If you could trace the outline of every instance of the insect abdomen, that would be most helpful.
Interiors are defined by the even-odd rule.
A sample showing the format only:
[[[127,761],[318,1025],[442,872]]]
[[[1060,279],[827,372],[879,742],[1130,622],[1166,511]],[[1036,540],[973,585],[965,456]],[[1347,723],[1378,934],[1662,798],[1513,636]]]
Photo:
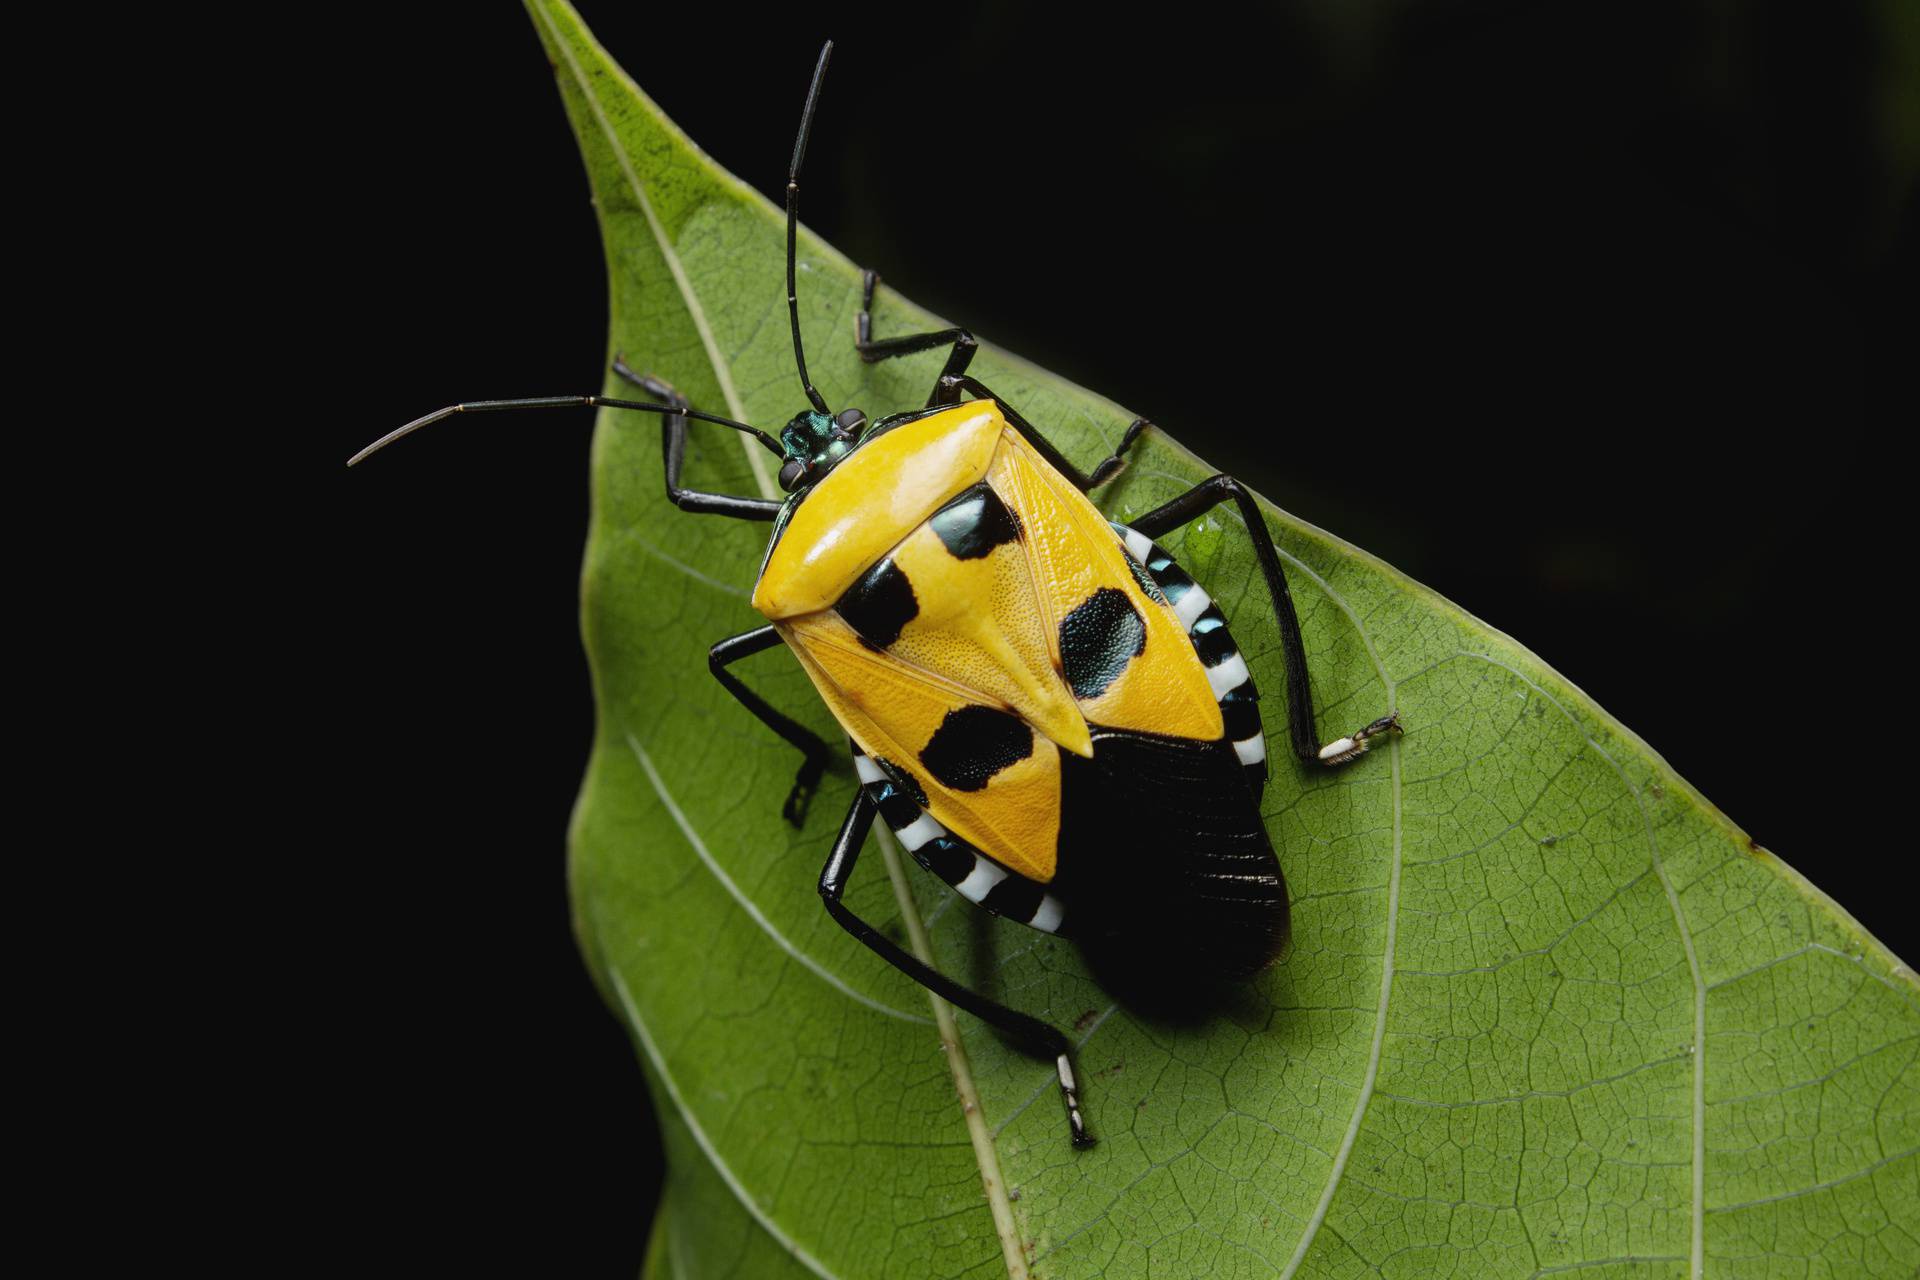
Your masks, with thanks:
[[[1201,742],[1130,731],[1096,731],[1094,758],[1063,757],[1061,832],[1055,890],[1074,912],[1077,934],[1084,939],[1106,939],[1140,954],[1156,951],[1172,962],[1216,977],[1238,980],[1258,972],[1279,956],[1288,935],[1289,910],[1285,882],[1254,798],[1246,792],[1243,769],[1226,741]]]

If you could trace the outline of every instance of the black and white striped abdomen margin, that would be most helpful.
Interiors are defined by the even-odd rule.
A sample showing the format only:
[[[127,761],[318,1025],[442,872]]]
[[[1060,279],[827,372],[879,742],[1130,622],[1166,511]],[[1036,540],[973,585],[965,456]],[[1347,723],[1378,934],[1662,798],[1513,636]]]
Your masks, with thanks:
[[[1189,639],[1204,666],[1210,686],[1219,702],[1227,737],[1246,770],[1249,784],[1257,798],[1269,777],[1264,734],[1257,703],[1259,695],[1247,665],[1231,635],[1224,615],[1206,592],[1174,560],[1172,556],[1141,533],[1117,522],[1111,522],[1129,556],[1144,568],[1188,630]]]
[[[996,863],[953,834],[929,814],[903,784],[912,782],[907,777],[898,780],[857,745],[850,742],[857,774],[894,836],[915,860],[971,902],[992,913],[1047,933],[1064,934],[1065,912],[1061,902],[1043,886]]]

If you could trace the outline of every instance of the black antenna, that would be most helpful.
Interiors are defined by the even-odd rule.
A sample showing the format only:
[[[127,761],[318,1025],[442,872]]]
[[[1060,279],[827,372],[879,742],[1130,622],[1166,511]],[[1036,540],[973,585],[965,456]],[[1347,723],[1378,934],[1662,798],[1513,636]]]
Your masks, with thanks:
[[[827,403],[811,382],[805,361],[798,312],[795,280],[798,177],[803,160],[819,95],[833,46],[829,39],[823,46],[807,97],[790,166],[786,194],[787,236],[787,294],[797,370],[811,402],[822,415],[831,413]]]
[[[679,406],[616,399],[603,396],[558,396],[475,402],[456,404],[416,419],[382,437],[353,456],[348,463],[350,467],[390,444],[422,428],[461,413],[532,409],[600,407],[651,412],[671,416],[678,415],[733,428],[754,438],[778,457],[785,458],[785,449],[766,432],[732,420]]]

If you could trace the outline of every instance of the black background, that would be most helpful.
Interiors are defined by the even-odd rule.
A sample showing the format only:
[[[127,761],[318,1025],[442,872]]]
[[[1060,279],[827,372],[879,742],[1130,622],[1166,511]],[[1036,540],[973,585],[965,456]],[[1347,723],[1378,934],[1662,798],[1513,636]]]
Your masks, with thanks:
[[[1900,5],[1774,7],[1663,3],[1284,5],[1264,16],[1034,17],[1018,6],[675,15],[631,3],[580,6],[612,54],[719,163],[774,194],[819,39],[839,41],[807,169],[805,220],[909,297],[1155,420],[1286,508],[1382,556],[1535,650],[1662,753],[1683,777],[1906,956],[1915,951],[1901,830],[1910,585],[1887,548],[1909,504],[1889,465],[1911,427],[1895,284],[1911,266],[1913,46],[1889,26]],[[463,420],[338,478],[344,844],[306,886],[336,917],[324,998],[333,1138],[356,1158],[355,1213],[418,1262],[632,1276],[661,1176],[645,1091],[624,1036],[593,994],[569,937],[563,839],[593,720],[576,624],[588,419]],[[605,339],[604,269],[586,184],[539,41],[517,8],[387,10],[312,85],[316,292],[337,309],[314,453],[326,466],[402,420],[458,399],[597,391]],[[984,196],[959,202],[941,194],[959,178]],[[794,867],[794,893],[810,893],[817,867]]]

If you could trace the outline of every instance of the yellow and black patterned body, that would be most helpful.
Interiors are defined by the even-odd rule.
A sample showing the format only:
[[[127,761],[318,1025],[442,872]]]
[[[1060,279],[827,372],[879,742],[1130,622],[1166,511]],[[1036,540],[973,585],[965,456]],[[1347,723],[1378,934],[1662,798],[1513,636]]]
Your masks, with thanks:
[[[1191,924],[1218,971],[1243,975],[1269,963],[1285,939],[1286,893],[1257,808],[1266,759],[1252,682],[1220,615],[1200,588],[1143,536],[1111,523],[1013,427],[994,400],[974,400],[881,423],[815,484],[794,494],[783,511],[752,599],[797,656],[855,747],[857,768],[889,824],[920,862],[986,908],[1047,931],[1127,934],[1149,914],[1159,926]]]
[[[661,415],[665,493],[683,512],[774,524],[752,603],[770,624],[717,641],[707,652],[710,672],[743,708],[802,755],[781,813],[797,828],[834,751],[819,735],[757,693],[729,667],[785,642],[849,737],[860,784],[820,872],[819,893],[835,921],[902,974],[1055,1062],[1074,1145],[1090,1146],[1064,1032],[943,974],[852,911],[843,895],[877,816],[923,866],[989,911],[1045,931],[1119,943],[1128,962],[1227,978],[1250,976],[1277,958],[1288,931],[1287,892],[1258,808],[1268,769],[1257,691],[1218,607],[1153,540],[1225,502],[1237,507],[1271,600],[1284,667],[1291,753],[1304,765],[1340,766],[1399,725],[1394,711],[1330,743],[1318,741],[1305,650],[1280,557],[1252,492],[1219,473],[1124,525],[1110,524],[1085,495],[1116,477],[1147,420],[1134,419],[1109,455],[1086,473],[967,369],[980,344],[961,327],[876,339],[870,317],[878,275],[866,271],[854,347],[866,364],[946,348],[946,361],[922,410],[873,423],[857,407],[834,411],[807,372],[797,291],[798,177],[832,44],[820,51],[786,182],[786,294],[796,373],[810,405],[773,434],[693,406],[670,385],[615,358],[613,372],[647,392],[647,401],[586,394],[468,402],[413,420],[357,454],[353,462],[418,429],[460,413],[595,406]],[[703,491],[681,485],[690,421],[737,430],[779,458],[785,500]]]

